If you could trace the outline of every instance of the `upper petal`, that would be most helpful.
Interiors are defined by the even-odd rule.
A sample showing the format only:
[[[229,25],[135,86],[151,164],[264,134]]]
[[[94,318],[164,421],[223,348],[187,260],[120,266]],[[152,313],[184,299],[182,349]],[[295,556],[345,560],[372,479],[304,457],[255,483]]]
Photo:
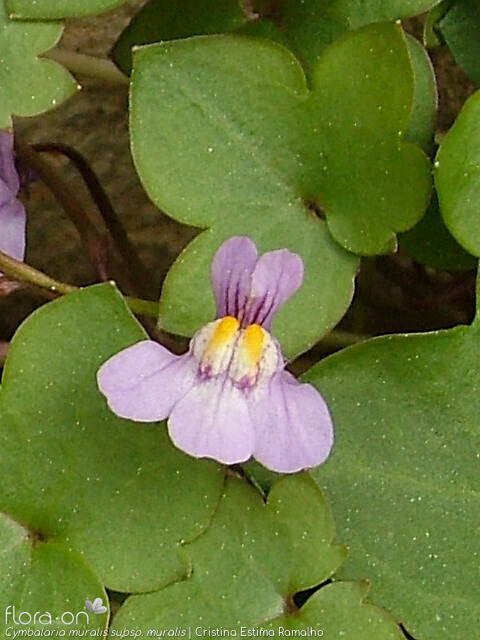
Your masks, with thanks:
[[[258,261],[252,274],[250,298],[248,309],[244,323],[249,324],[255,323],[260,324],[269,330],[275,313],[298,289],[302,285],[304,271],[303,262],[300,256],[285,249],[265,253]]]
[[[0,251],[1,251],[18,260],[23,261],[25,250],[25,234],[26,216],[24,206],[19,200],[12,199],[0,207]]]
[[[253,427],[243,393],[230,382],[227,377],[223,376],[196,384],[173,409],[168,422],[168,427],[171,439],[178,448],[193,456],[212,458],[225,464],[232,464],[245,461],[252,456],[255,439]]]
[[[215,255],[211,268],[211,278],[217,305],[217,317],[230,316],[238,317],[241,310],[243,310],[250,293],[251,278],[258,256],[255,244],[247,236],[234,236],[222,244]]]
[[[0,181],[4,182],[14,196],[18,193],[19,187],[19,178],[15,164],[14,147],[14,138],[13,134],[5,131],[0,131]]]
[[[194,377],[194,364],[190,355],[176,356],[154,341],[147,340],[138,343],[118,353],[103,364],[98,371],[97,380],[100,391],[106,396],[108,404],[112,411],[121,417],[137,421],[153,422],[166,418],[177,401],[186,393],[193,383]]]
[[[256,433],[256,443],[253,456],[266,467],[271,470],[283,473],[291,473],[319,465],[328,457],[333,443],[333,427],[328,408],[320,393],[312,385],[299,383],[290,373],[283,371],[272,377],[268,393],[264,394],[258,401],[250,406],[250,412]]]

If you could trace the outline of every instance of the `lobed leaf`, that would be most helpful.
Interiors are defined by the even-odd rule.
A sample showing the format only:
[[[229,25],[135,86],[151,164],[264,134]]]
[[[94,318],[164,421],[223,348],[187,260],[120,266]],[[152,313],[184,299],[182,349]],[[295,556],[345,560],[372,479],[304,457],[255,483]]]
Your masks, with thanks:
[[[336,439],[332,455],[324,465],[312,472],[329,497],[342,542],[349,545],[350,555],[338,575],[343,579],[367,578],[371,583],[371,599],[393,612],[416,640],[431,638],[438,640],[472,637],[477,633],[480,606],[476,591],[480,571],[479,556],[480,491],[478,468],[480,446],[479,399],[480,325],[478,317],[471,326],[427,334],[391,336],[368,341],[324,360],[307,373],[306,379],[319,388],[329,404],[334,419]]]
[[[103,586],[78,553],[57,542],[46,542],[38,540],[21,525],[4,514],[0,514],[0,597],[4,605],[0,622],[0,634],[5,638],[14,637],[14,633],[25,634],[30,628],[38,637],[48,631],[52,635],[79,631],[79,633],[103,634],[108,621],[108,614],[94,615],[85,611],[85,600],[89,598],[102,597],[103,602],[108,602]]]
[[[289,358],[308,348],[337,322],[350,302],[357,259],[342,249],[367,255],[391,251],[395,245],[395,232],[414,226],[428,204],[430,189],[429,161],[418,147],[400,140],[408,125],[413,104],[414,79],[406,40],[398,25],[373,25],[353,33],[330,46],[313,73],[311,91],[296,59],[280,45],[236,36],[209,36],[144,47],[136,52],[131,95],[131,146],[137,169],[150,198],[169,215],[185,223],[209,229],[195,239],[174,263],[165,283],[160,304],[160,322],[168,331],[188,335],[212,318],[213,302],[208,281],[209,266],[215,250],[224,239],[234,234],[249,234],[263,251],[284,246],[301,254],[306,266],[305,285],[280,313],[273,328]]]
[[[75,80],[63,67],[51,60],[40,60],[37,56],[55,46],[62,34],[63,26],[57,23],[16,23],[8,19],[4,0],[0,0],[0,50],[2,54],[2,63],[0,67],[0,129],[11,127],[11,115],[28,116],[39,114],[55,107],[72,95],[77,87]]]
[[[300,3],[296,0],[258,0],[252,4],[258,8],[261,15],[272,16],[289,34],[293,49],[307,66],[313,66],[321,57],[325,49],[336,39],[348,31],[374,23],[393,21],[421,14],[438,4],[441,0],[378,0],[359,1],[355,0],[304,0]]]
[[[307,68],[314,66],[328,46],[335,40],[349,31],[369,24],[396,20],[420,14],[439,4],[440,0],[376,0],[367,2],[354,0],[257,0],[246,2],[242,0],[230,0],[220,3],[209,0],[185,0],[173,3],[166,0],[151,0],[137,14],[121,35],[112,52],[115,61],[126,74],[131,70],[131,47],[139,45],[205,34],[217,34],[235,31],[278,41],[290,48]]]
[[[243,481],[229,479],[222,500],[209,528],[200,538],[185,546],[184,551],[191,561],[192,572],[187,580],[173,584],[157,592],[129,598],[114,620],[112,630],[118,632],[124,628],[140,630],[145,636],[151,628],[160,633],[162,629],[205,630],[228,629],[244,635],[261,635],[261,629],[270,629],[273,634],[275,628],[302,629],[310,625],[332,637],[343,636],[347,639],[401,640],[401,633],[389,616],[375,607],[361,604],[367,590],[365,585],[333,585],[321,590],[299,611],[293,611],[293,595],[300,590],[325,580],[344,559],[345,550],[331,543],[334,531],[330,512],[322,494],[306,474],[284,478],[275,483],[265,505],[258,493]]]
[[[115,590],[128,592],[150,590],[183,576],[188,569],[177,550],[181,541],[195,537],[205,528],[217,503],[223,484],[223,470],[211,461],[199,461],[183,454],[171,444],[163,424],[140,424],[120,419],[109,410],[96,385],[96,371],[107,358],[127,346],[145,338],[145,333],[128,311],[119,293],[111,285],[97,285],[50,303],[33,314],[21,327],[13,340],[4,372],[0,396],[0,474],[3,479],[0,494],[0,510],[23,523],[48,541],[53,539],[81,553],[105,585]]]
[[[372,604],[365,602],[369,589],[368,583],[364,582],[334,582],[321,588],[310,598],[302,608],[293,615],[284,615],[264,625],[263,628],[274,631],[275,637],[300,635],[307,636],[313,636],[312,630],[318,632],[323,631],[323,636],[341,637],[347,640],[404,640],[404,636],[392,617],[387,612]]]

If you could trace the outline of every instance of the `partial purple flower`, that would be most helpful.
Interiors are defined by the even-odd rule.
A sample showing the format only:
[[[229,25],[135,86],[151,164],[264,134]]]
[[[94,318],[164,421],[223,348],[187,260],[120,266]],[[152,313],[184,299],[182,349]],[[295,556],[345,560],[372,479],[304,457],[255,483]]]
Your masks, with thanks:
[[[303,279],[303,262],[299,256],[285,249],[268,252],[259,258],[255,244],[247,237],[232,237],[221,246],[212,262],[211,277],[217,304],[217,319],[201,328],[191,340],[189,351],[181,356],[174,355],[156,342],[146,340],[124,350],[107,361],[98,371],[98,385],[116,415],[138,421],[156,421],[168,418],[168,430],[174,445],[193,456],[212,458],[226,464],[240,463],[253,457],[272,471],[290,473],[319,465],[328,457],[333,441],[333,428],[328,409],[320,393],[309,384],[301,384],[284,369],[285,363],[278,343],[269,331],[275,313],[299,288]]]
[[[20,186],[20,179],[15,165],[14,146],[14,139],[13,134],[5,131],[0,131],[0,251],[1,251],[18,260],[23,260],[25,251],[25,234],[26,216],[24,206],[17,198]]]

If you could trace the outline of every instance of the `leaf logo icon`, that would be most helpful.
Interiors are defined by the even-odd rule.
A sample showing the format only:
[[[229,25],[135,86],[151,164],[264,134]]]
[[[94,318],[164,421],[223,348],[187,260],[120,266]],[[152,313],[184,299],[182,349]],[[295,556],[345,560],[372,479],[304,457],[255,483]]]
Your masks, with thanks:
[[[102,599],[98,597],[93,602],[87,599],[85,602],[85,606],[87,610],[95,614],[102,614],[106,612],[107,611],[107,607],[103,605],[103,603]]]

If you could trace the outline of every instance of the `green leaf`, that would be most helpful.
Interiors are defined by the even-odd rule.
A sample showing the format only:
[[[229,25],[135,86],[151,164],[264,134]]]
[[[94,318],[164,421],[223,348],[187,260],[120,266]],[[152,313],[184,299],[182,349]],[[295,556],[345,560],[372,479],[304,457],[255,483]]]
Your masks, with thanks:
[[[233,31],[247,23],[247,19],[240,7],[239,0],[183,0],[179,3],[168,0],[153,0],[145,5],[135,16],[122,33],[112,51],[113,59],[123,72],[129,74],[132,67],[132,47],[162,40],[170,40],[189,37],[193,35],[212,34]]]
[[[296,10],[296,15],[311,19],[326,13],[328,18],[331,14],[341,15],[350,25],[354,29],[375,22],[392,21],[418,15],[427,11],[438,4],[442,0],[391,0],[387,3],[382,0],[371,0],[364,2],[357,0],[306,0],[295,4],[294,0],[254,0],[253,6],[263,7],[259,9],[265,13],[278,6],[278,14],[282,16],[282,11],[292,12]]]
[[[184,548],[193,569],[189,578],[154,593],[129,598],[114,620],[112,630],[135,629],[147,634],[149,629],[178,629],[179,633],[190,628],[195,638],[198,630],[226,629],[250,637],[264,635],[259,627],[273,634],[275,629],[302,629],[304,636],[309,626],[331,638],[343,637],[347,640],[400,640],[403,636],[391,617],[376,607],[363,603],[367,590],[366,584],[333,584],[319,590],[300,611],[296,610],[293,597],[299,590],[316,585],[326,579],[345,558],[345,549],[331,544],[334,531],[329,509],[322,494],[308,475],[284,477],[274,484],[265,504],[257,492],[242,481],[229,478],[223,498],[209,528],[205,534]]]
[[[475,84],[480,86],[480,5],[477,0],[457,0],[439,23],[439,28],[457,63],[462,66]]]
[[[414,79],[406,42],[399,26],[385,24],[359,30],[331,46],[315,69],[310,92],[299,64],[286,49],[269,42],[230,36],[201,37],[145,47],[135,53],[131,101],[131,140],[136,167],[150,198],[165,212],[184,223],[212,229],[200,235],[177,260],[165,283],[160,306],[160,323],[170,331],[188,335],[212,317],[213,303],[207,280],[210,262],[221,241],[234,234],[250,234],[263,251],[284,246],[298,252],[305,261],[306,279],[303,288],[279,315],[274,329],[289,357],[309,347],[337,322],[349,304],[357,261],[330,240],[328,230],[345,249],[365,254],[390,251],[395,246],[395,232],[409,228],[420,218],[429,201],[430,175],[428,159],[416,146],[401,142],[401,134],[407,127],[413,102]]]
[[[480,218],[478,214],[478,203],[480,196],[480,94],[478,90],[466,103],[456,121],[444,139],[438,151],[435,164],[436,170],[435,181],[439,199],[440,207],[444,220],[449,230],[462,247],[475,256],[480,256]]]
[[[436,196],[434,196],[426,214],[415,227],[399,236],[400,244],[414,260],[424,265],[442,270],[463,271],[474,269],[477,263],[476,258],[464,251],[452,236],[445,225],[440,212]]]
[[[317,62],[326,48],[336,39],[351,30],[373,23],[396,20],[420,14],[437,5],[441,0],[377,0],[360,3],[356,0],[261,0],[246,3],[241,0],[225,0],[221,3],[210,0],[185,0],[173,3],[168,0],[151,0],[138,13],[121,35],[112,52],[115,61],[126,74],[131,71],[131,46],[199,35],[236,31],[279,41],[293,51],[306,67],[311,67]]]
[[[440,0],[375,0],[364,1],[352,0],[302,0],[269,0],[265,2],[259,1],[264,5],[260,12],[266,15],[272,15],[289,34],[293,49],[308,66],[314,65],[321,57],[325,49],[335,40],[346,32],[373,23],[398,20],[420,14],[438,4]]]
[[[229,479],[224,494],[210,526],[204,534],[183,548],[193,570],[188,579],[151,594],[131,597],[114,620],[114,628],[173,628],[177,626],[229,627],[245,625],[253,626],[282,614],[291,597],[298,591],[323,581],[333,573],[345,556],[345,549],[332,544],[334,529],[328,506],[315,483],[306,474],[284,478],[275,484],[265,505],[257,491],[241,480]]]
[[[55,46],[61,36],[63,28],[61,24],[53,23],[46,24],[38,23],[16,23],[8,19],[4,4],[4,0],[0,0],[0,48],[2,59],[0,66],[0,129],[11,127],[11,115],[28,116],[39,114],[55,107],[72,95],[77,87],[75,80],[65,69],[52,60],[40,60],[36,57]]]
[[[244,26],[236,30],[237,34],[253,37],[263,38],[280,44],[287,48],[292,48],[292,44],[290,40],[288,32],[271,19],[261,19],[248,21]]]
[[[435,74],[430,58],[422,45],[413,37],[407,34],[407,40],[415,79],[414,100],[409,126],[405,135],[405,139],[419,145],[427,153],[433,152],[435,127],[437,113],[438,97]]]
[[[330,459],[312,473],[325,490],[332,507],[342,542],[349,545],[350,555],[338,576],[346,580],[363,576],[371,582],[371,598],[377,605],[389,608],[416,639],[433,638],[440,640],[474,637],[478,632],[480,605],[478,597],[479,558],[480,489],[478,473],[480,445],[480,401],[478,380],[480,376],[480,323],[478,317],[472,326],[420,335],[400,335],[371,340],[361,345],[346,349],[316,365],[305,377],[324,394],[332,413],[335,426],[335,445]]]
[[[277,227],[266,226],[262,229],[252,216],[243,221],[243,225],[224,231],[205,231],[196,238],[179,257],[170,269],[163,286],[160,304],[160,325],[171,332],[188,336],[193,334],[197,329],[214,318],[214,305],[209,276],[211,262],[216,251],[222,242],[233,235],[246,234],[253,238],[262,252],[280,248],[288,248],[300,254],[306,266],[305,278],[301,289],[279,312],[273,323],[273,333],[282,345],[283,352],[289,360],[309,348],[324,334],[331,330],[349,306],[353,292],[353,284],[358,260],[338,247],[330,237],[323,223],[303,212],[300,207],[292,207],[291,214],[298,216],[298,223],[292,227],[288,226],[288,213],[285,209],[280,217],[277,212]]]
[[[145,338],[145,333],[127,310],[119,293],[111,285],[99,285],[69,295],[40,309],[23,324],[14,338],[5,368],[0,397],[0,474],[2,478],[0,509],[50,540],[61,542],[80,552],[107,586],[117,591],[136,591],[151,590],[184,575],[187,569],[177,550],[181,540],[187,540],[202,532],[216,506],[223,482],[223,471],[211,462],[199,461],[183,454],[170,443],[164,424],[140,424],[120,419],[107,409],[105,401],[96,386],[96,371],[107,358],[127,346]]]
[[[29,531],[4,514],[0,514],[0,596],[2,604],[2,615],[0,619],[0,633],[3,638],[14,637],[12,633],[31,630],[40,635],[41,630],[46,631],[67,633],[71,630],[88,630],[100,634],[105,629],[108,617],[107,613],[96,615],[85,610],[85,601],[101,597],[104,603],[108,603],[104,588],[79,554],[56,542],[44,542],[35,539]],[[38,611],[36,620],[33,616]]]
[[[5,0],[8,10],[14,18],[40,20],[51,20],[84,16],[105,12],[123,4],[126,0]]]
[[[317,591],[295,615],[285,615],[263,626],[274,631],[277,638],[287,634],[284,630],[291,630],[293,635],[297,629],[297,635],[312,636],[311,629],[323,631],[324,637],[340,637],[346,640],[404,640],[405,637],[387,612],[371,604],[364,602],[369,589],[367,582],[337,582],[328,585]]]

